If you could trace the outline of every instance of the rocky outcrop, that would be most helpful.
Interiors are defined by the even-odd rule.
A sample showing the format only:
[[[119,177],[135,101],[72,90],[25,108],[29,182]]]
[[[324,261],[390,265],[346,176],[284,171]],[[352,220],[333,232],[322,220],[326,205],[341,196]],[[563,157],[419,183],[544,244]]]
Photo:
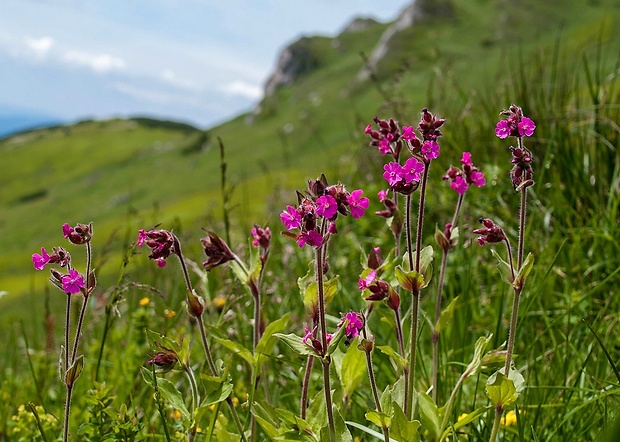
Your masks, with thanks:
[[[367,65],[358,73],[357,81],[363,81],[369,78],[372,72],[374,72],[381,60],[385,57],[389,50],[392,39],[399,33],[419,22],[441,17],[446,18],[452,17],[454,12],[451,0],[413,0],[411,4],[404,9],[394,23],[387,28],[382,35],[370,56]]]
[[[350,33],[360,32],[365,30],[378,23],[375,19],[369,18],[358,17],[353,19],[348,25],[346,25],[339,35]]]
[[[313,51],[312,44],[312,38],[308,37],[303,37],[287,47],[281,52],[274,72],[266,83],[264,96],[267,97],[271,96],[279,86],[292,84],[297,79],[310,72],[319,66],[320,62],[318,55]]]

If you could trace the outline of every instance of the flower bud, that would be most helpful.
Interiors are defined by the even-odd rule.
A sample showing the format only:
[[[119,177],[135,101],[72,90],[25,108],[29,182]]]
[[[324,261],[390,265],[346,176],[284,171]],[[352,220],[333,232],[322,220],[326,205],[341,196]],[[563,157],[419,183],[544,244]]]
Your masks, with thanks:
[[[201,239],[205,255],[207,256],[207,260],[202,263],[206,270],[209,271],[214,267],[233,260],[235,256],[226,243],[222,240],[214,233],[207,230],[208,236]]]

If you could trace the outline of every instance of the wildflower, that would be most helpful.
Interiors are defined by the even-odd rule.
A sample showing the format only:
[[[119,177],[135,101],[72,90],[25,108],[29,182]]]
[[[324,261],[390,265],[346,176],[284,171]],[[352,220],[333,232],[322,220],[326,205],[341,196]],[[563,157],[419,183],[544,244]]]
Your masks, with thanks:
[[[369,199],[365,197],[362,197],[363,192],[360,188],[352,192],[347,198],[348,205],[349,205],[352,217],[357,219],[363,216],[365,212],[369,205]]]
[[[380,248],[378,247],[373,247],[371,251],[368,256],[367,264],[368,268],[373,269],[378,269],[383,263],[383,259],[381,255]]]
[[[510,134],[510,126],[507,120],[500,120],[496,125],[495,132],[496,136],[501,139],[503,139],[507,138]]]
[[[320,247],[323,242],[323,237],[319,233],[314,230],[311,230],[306,232],[301,232],[297,237],[297,243],[300,247],[304,247],[306,243],[314,247]]]
[[[427,108],[422,108],[422,114],[421,119],[418,125],[418,129],[422,135],[424,141],[436,141],[436,139],[442,135],[441,131],[438,129],[445,123],[445,119],[437,118],[437,116],[432,114],[428,112]],[[437,148],[437,154],[438,152],[438,146]]]
[[[341,321],[341,325],[345,324],[345,332],[347,339],[352,339],[358,336],[360,331],[364,326],[359,314],[355,312],[351,311],[346,313],[344,317]]]
[[[92,236],[92,223],[87,225],[79,223],[74,227],[71,227],[68,223],[64,223],[62,227],[63,232],[63,236],[68,239],[72,243],[77,245],[84,244],[91,241]]]
[[[424,164],[420,161],[413,157],[408,159],[405,163],[403,167],[403,176],[406,182],[409,183],[413,181],[420,181],[420,174],[424,172]]]
[[[526,136],[530,137],[533,134],[536,127],[535,123],[530,119],[526,117],[522,117],[521,121],[518,124],[518,130],[519,134],[521,137]]]
[[[280,214],[280,218],[283,223],[288,230],[299,228],[301,225],[302,216],[293,206],[287,205],[285,210]]]
[[[479,171],[472,171],[469,177],[470,181],[478,187],[482,187],[486,184],[486,180],[483,173]]]
[[[336,201],[331,195],[325,195],[320,197],[316,201],[316,214],[325,218],[329,219],[335,216],[338,209]]]
[[[308,340],[312,338],[314,334],[317,329],[316,325],[312,330],[309,330],[308,327],[305,327],[305,335],[302,339],[302,341],[305,345],[306,344]]]
[[[451,188],[456,191],[459,195],[463,195],[468,189],[469,185],[474,184],[479,187],[482,187],[487,183],[483,173],[475,166],[471,160],[471,152],[463,152],[461,160],[462,165],[462,169],[456,168],[455,166],[451,166],[443,177],[444,180],[451,180]]]
[[[400,129],[398,125],[393,119],[383,120],[375,116],[374,121],[378,125],[378,130],[373,130],[371,124],[367,125],[364,131],[367,134],[371,137],[370,145],[378,148],[382,155],[391,154],[396,160],[399,156],[403,145],[401,138],[408,139],[411,137],[415,138],[415,134],[412,133],[413,128],[402,128],[405,132],[401,135]]]
[[[164,311],[164,315],[166,319],[170,319],[176,316],[176,312],[173,310],[165,309]]]
[[[523,183],[531,180],[533,176],[532,161],[532,154],[526,147],[518,147],[516,148],[511,146],[510,148],[512,155],[511,161],[513,166],[510,172],[510,176],[514,186],[517,187]]]
[[[390,186],[394,186],[402,180],[404,171],[402,167],[399,163],[395,162],[391,162],[384,165],[384,172],[383,176],[390,185]]]
[[[457,176],[454,181],[450,183],[452,189],[456,191],[459,195],[463,195],[466,191],[468,187],[467,181],[461,177],[463,176]]]
[[[506,426],[512,426],[517,424],[517,415],[515,411],[516,410],[509,410],[501,419],[501,425]],[[525,414],[525,411],[520,411],[520,414]]]
[[[463,152],[460,162],[464,165],[472,166],[473,164],[471,160],[471,153],[469,152]]]
[[[480,218],[479,221],[483,224],[484,228],[476,229],[472,232],[480,235],[477,239],[478,243],[482,246],[486,243],[497,243],[506,240],[505,234],[502,228],[494,224],[492,220],[488,219]]]
[[[177,353],[172,349],[168,348],[157,342],[155,342],[155,346],[156,346],[161,350],[152,355],[152,358],[148,362],[149,365],[155,365],[158,372],[163,373],[167,372],[173,369],[179,360]]]
[[[41,253],[40,255],[36,253],[32,255],[32,261],[35,269],[38,270],[43,270],[44,267],[50,262],[50,258],[45,249],[46,248],[41,248]]]
[[[358,281],[358,289],[360,290],[364,290],[368,288],[370,284],[372,284],[376,279],[376,273],[377,273],[375,269],[372,269],[364,279],[360,278]]]
[[[426,141],[426,142],[422,144],[421,151],[422,155],[428,160],[437,158],[439,155],[440,148],[439,144],[435,141]]]
[[[205,255],[207,256],[207,260],[202,263],[202,264],[208,272],[214,267],[235,259],[235,255],[231,250],[228,245],[213,232],[207,231],[208,236],[201,239]]]
[[[256,224],[254,224],[254,227],[251,232],[253,238],[252,245],[256,247],[260,247],[264,249],[268,249],[270,245],[271,239],[271,232],[269,227],[263,228]]]
[[[144,298],[140,299],[139,304],[142,307],[144,307],[148,305],[150,301],[151,300],[147,297],[142,297]]]
[[[388,195],[389,191],[389,189],[385,190],[380,190],[377,195],[379,199],[380,202],[384,202],[386,199]]]
[[[62,276],[62,287],[65,292],[73,295],[79,293],[84,287],[84,280],[82,276],[75,269],[70,269],[68,275]]]
[[[521,138],[525,136],[532,136],[536,127],[535,123],[529,118],[524,116],[521,108],[513,104],[507,110],[503,110],[500,114],[509,117],[505,120],[501,120],[496,124],[495,133],[500,139],[504,139],[510,136]]]
[[[388,154],[391,150],[389,141],[385,138],[378,143],[378,145],[379,151],[384,155]]]
[[[166,230],[154,230],[146,231],[140,228],[139,232],[137,244],[139,247],[145,244],[152,250],[148,258],[155,261],[160,268],[166,265],[165,260],[169,257],[171,253],[176,253],[174,246],[175,242],[175,238],[173,234]]]
[[[400,136],[404,139],[409,141],[413,140],[417,138],[414,132],[414,130],[413,126],[402,126],[403,134]]]

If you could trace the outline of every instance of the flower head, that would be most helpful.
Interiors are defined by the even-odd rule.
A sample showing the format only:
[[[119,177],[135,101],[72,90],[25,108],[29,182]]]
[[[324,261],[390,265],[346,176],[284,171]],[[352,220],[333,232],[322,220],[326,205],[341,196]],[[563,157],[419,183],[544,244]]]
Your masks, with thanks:
[[[69,224],[65,223],[62,227],[63,235],[66,238],[72,243],[77,245],[84,244],[91,241],[92,235],[92,223],[88,224],[84,224],[78,223],[75,227],[71,227]]]
[[[532,136],[536,127],[535,123],[530,119],[526,117],[522,117],[521,121],[518,124],[518,131],[520,136],[528,136],[528,137]]]
[[[414,181],[420,181],[421,177],[420,174],[424,172],[425,167],[423,162],[411,156],[405,163],[403,167],[403,177],[406,183],[410,183]]]
[[[390,186],[392,186],[398,183],[402,180],[404,173],[403,167],[399,163],[395,162],[391,162],[384,165],[384,172],[383,176],[386,180]]]
[[[148,258],[155,261],[159,267],[165,267],[165,260],[169,257],[171,253],[176,253],[175,246],[176,238],[170,231],[164,230],[152,230],[146,231],[140,228],[136,245],[141,246],[145,244],[152,250]]]
[[[421,152],[427,160],[436,159],[439,155],[440,147],[437,142],[433,140],[434,141],[427,141],[423,143],[421,148]]]
[[[316,201],[316,214],[325,218],[329,219],[335,216],[338,210],[337,201],[330,195],[325,195],[320,197]]]
[[[362,197],[363,192],[360,188],[352,192],[347,198],[347,200],[351,213],[352,217],[357,219],[363,216],[366,210],[369,206],[369,199],[366,197]]]
[[[355,312],[351,311],[346,313],[344,317],[341,321],[341,325],[343,322],[345,326],[345,332],[347,339],[351,339],[357,337],[360,331],[364,326],[359,314]]]
[[[372,269],[364,279],[360,278],[358,281],[358,289],[360,290],[364,290],[368,288],[370,284],[372,284],[376,279],[376,277],[377,273],[375,269]]]
[[[297,243],[300,248],[305,246],[307,244],[314,247],[320,247],[323,242],[323,238],[318,232],[314,230],[309,230],[311,231],[301,232],[297,237]]]
[[[202,264],[205,268],[208,271],[217,266],[235,259],[235,255],[234,254],[226,243],[214,233],[210,231],[207,231],[208,236],[202,238],[201,241],[204,252],[207,258]]]
[[[269,248],[271,241],[271,232],[269,227],[263,228],[256,224],[254,224],[254,228],[252,228],[251,233],[253,238],[252,245],[256,247],[260,247],[265,250]]]
[[[468,187],[467,181],[461,176],[457,176],[454,181],[450,183],[450,185],[459,195],[463,195],[466,191]]]
[[[46,248],[41,248],[41,253],[40,255],[36,253],[32,255],[32,261],[35,269],[38,270],[43,270],[44,267],[50,262],[50,258],[45,249]]]
[[[503,110],[499,114],[506,116],[507,120],[502,120],[497,123],[495,130],[496,135],[501,139],[505,139],[509,136],[519,137],[520,138],[526,136],[532,136],[536,127],[535,123],[530,118],[523,116],[522,108],[513,104],[507,110]]]
[[[301,226],[302,216],[300,212],[293,206],[287,205],[285,210],[280,214],[280,218],[283,223],[288,230],[299,228]]]
[[[65,292],[73,295],[79,293],[84,287],[84,280],[82,276],[75,269],[70,269],[68,275],[62,276],[62,287]]]
[[[495,225],[493,221],[489,219],[480,218],[479,221],[483,224],[483,228],[473,230],[473,233],[480,235],[477,239],[478,243],[482,246],[486,243],[497,243],[506,240],[505,234],[503,230],[500,226]]]

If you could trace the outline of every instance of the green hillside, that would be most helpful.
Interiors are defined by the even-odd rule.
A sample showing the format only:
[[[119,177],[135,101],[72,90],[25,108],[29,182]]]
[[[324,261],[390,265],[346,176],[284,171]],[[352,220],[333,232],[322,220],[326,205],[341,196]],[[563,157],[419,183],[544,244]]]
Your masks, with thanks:
[[[8,292],[4,300],[45,284],[44,277],[32,273],[29,256],[42,246],[51,247],[62,222],[95,222],[98,246],[109,249],[110,265],[100,269],[105,279],[106,271],[115,270],[121,251],[116,242],[107,244],[114,232],[123,234],[129,226],[176,223],[191,229],[221,221],[219,138],[224,142],[229,184],[236,186],[231,203],[234,215],[233,235],[248,230],[252,223],[277,220],[270,208],[282,205],[280,190],[287,195],[307,179],[326,171],[328,177],[345,180],[350,173],[363,181],[371,179],[364,167],[370,157],[362,130],[374,115],[396,115],[403,123],[415,121],[421,108],[426,106],[451,121],[451,130],[446,132],[446,153],[467,148],[488,163],[497,160],[490,135],[495,112],[515,100],[538,119],[548,118],[543,112],[564,112],[551,107],[569,92],[558,88],[587,88],[583,58],[595,56],[599,46],[606,55],[597,70],[611,73],[617,61],[619,2],[559,1],[544,2],[474,1],[453,1],[450,15],[430,16],[396,35],[370,81],[355,81],[364,64],[362,54],[369,55],[388,24],[376,24],[363,31],[346,33],[335,38],[313,37],[305,40],[315,62],[313,70],[289,86],[283,86],[261,103],[259,114],[242,116],[202,133],[188,126],[145,120],[92,121],[16,135],[0,142],[4,183],[0,191],[2,253],[0,257],[0,291]],[[558,90],[547,90],[544,98],[528,91],[554,87],[556,82]],[[447,155],[441,159],[446,167],[452,159]],[[566,78],[553,77],[564,71]]]

